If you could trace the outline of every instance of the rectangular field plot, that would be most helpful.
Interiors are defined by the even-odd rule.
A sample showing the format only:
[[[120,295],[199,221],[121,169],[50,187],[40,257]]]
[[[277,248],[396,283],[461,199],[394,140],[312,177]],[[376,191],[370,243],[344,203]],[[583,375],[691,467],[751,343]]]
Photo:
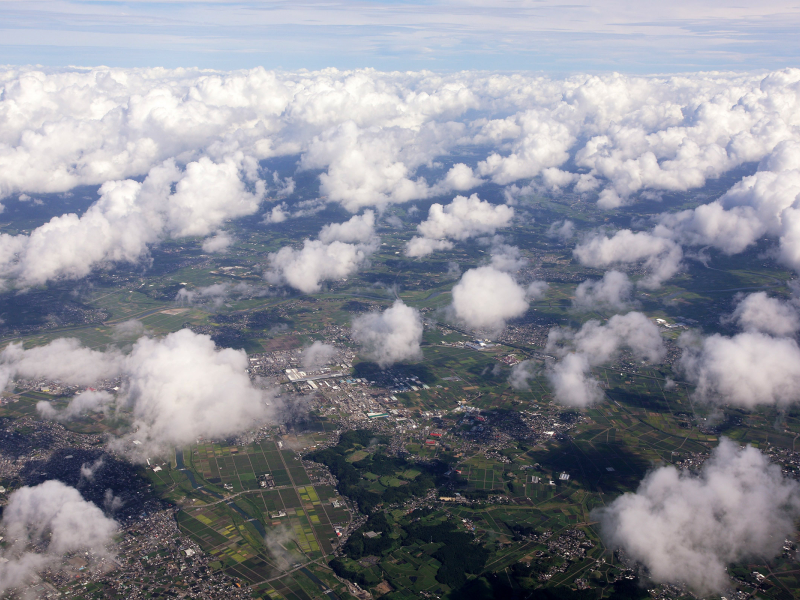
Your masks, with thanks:
[[[338,497],[336,490],[332,486],[325,485],[321,486],[316,486],[315,490],[321,502],[327,502]]]
[[[282,500],[285,507],[290,508],[301,507],[301,502],[295,490],[293,489],[284,489],[280,491],[280,496]]]
[[[333,508],[331,504],[323,504],[322,507],[330,523],[338,525],[346,524],[350,519],[349,512],[342,508]]]
[[[206,524],[190,516],[185,513],[181,512],[178,516],[179,527],[193,538],[207,551],[211,551],[215,548],[223,545],[229,542],[227,538],[208,526],[212,522],[210,521]]]
[[[315,505],[320,503],[319,497],[316,490],[310,485],[306,485],[308,486],[296,488],[299,495],[301,499],[305,502],[309,502]]]
[[[293,467],[289,469],[289,474],[294,483],[295,486],[300,485],[310,485],[311,482],[303,467]]]
[[[233,457],[233,463],[235,467],[239,473],[253,473],[253,468],[252,463],[247,455],[238,455]]]
[[[286,469],[281,468],[277,469],[272,469],[271,474],[276,486],[288,486],[292,484],[292,482]]]
[[[268,466],[273,470],[285,470],[286,468],[283,461],[278,453],[264,453]]]

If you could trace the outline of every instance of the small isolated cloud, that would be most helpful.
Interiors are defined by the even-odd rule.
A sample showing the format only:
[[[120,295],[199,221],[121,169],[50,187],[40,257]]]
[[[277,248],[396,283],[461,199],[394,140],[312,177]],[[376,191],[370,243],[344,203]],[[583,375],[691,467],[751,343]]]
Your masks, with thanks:
[[[374,233],[375,213],[371,210],[365,210],[362,215],[353,217],[344,223],[326,225],[321,229],[318,240],[305,239],[301,249],[286,246],[268,256],[269,268],[263,276],[270,283],[276,285],[287,285],[305,293],[312,293],[321,290],[321,282],[344,278],[356,272],[367,263],[368,259],[379,247],[379,238]]]
[[[264,224],[282,223],[290,219],[294,219],[312,216],[324,210],[327,206],[326,200],[319,198],[295,202],[292,207],[293,213],[287,202],[281,202],[275,205],[263,215],[262,222]]]
[[[605,273],[601,280],[586,280],[577,286],[573,305],[576,309],[589,311],[607,309],[623,311],[630,306],[633,286],[627,275],[618,271],[613,270]]]
[[[604,210],[612,210],[631,203],[631,200],[626,196],[621,196],[614,188],[606,188],[599,193],[597,203],[598,207]]]
[[[86,463],[82,464],[80,471],[81,479],[85,479],[91,481],[93,481],[98,471],[104,466],[105,462],[103,456],[102,456],[91,463]]]
[[[234,241],[233,237],[225,231],[221,231],[212,237],[205,239],[202,244],[202,250],[207,253],[225,253]]]
[[[542,373],[541,365],[533,360],[525,360],[513,366],[508,381],[512,388],[518,390],[525,390],[529,389],[529,380],[534,378]]]
[[[145,333],[145,329],[144,324],[140,321],[135,319],[131,319],[117,324],[113,326],[111,335],[113,340],[119,342],[138,338]]]
[[[265,287],[259,287],[243,282],[235,284],[225,283],[219,283],[191,289],[183,288],[176,293],[175,302],[181,305],[211,306],[217,308],[232,298],[243,298],[262,297],[269,294],[269,290]]]
[[[392,214],[385,217],[385,223],[395,229],[401,230],[405,227],[403,221],[397,214]]]
[[[328,364],[336,357],[337,351],[335,347],[316,340],[313,344],[302,351],[301,360],[303,367],[308,370],[315,370]]]
[[[563,188],[567,187],[576,181],[580,177],[576,174],[572,173],[553,167],[549,167],[542,171],[542,182],[545,188],[554,193],[560,192]]]
[[[551,330],[548,337],[547,351],[557,354],[561,360],[547,364],[546,374],[557,401],[567,406],[584,407],[599,402],[603,395],[598,382],[591,373],[591,368],[611,361],[622,348],[628,348],[636,358],[656,363],[662,361],[667,352],[657,326],[640,312],[631,312],[624,315],[615,315],[604,325],[596,320],[586,321],[578,332],[567,328],[556,328]]]
[[[411,258],[415,258],[429,255],[436,251],[449,250],[454,247],[454,243],[447,240],[441,240],[419,237],[414,237],[406,243],[405,254]]]
[[[291,529],[282,525],[278,527],[271,527],[264,538],[264,544],[278,568],[284,571],[289,571],[297,559],[297,557],[292,555],[287,549],[287,545],[296,545],[296,537]]]
[[[777,336],[787,336],[796,333],[800,327],[800,316],[795,305],[767,296],[766,292],[757,292],[736,298],[738,302],[732,314],[721,319],[722,323],[733,322],[743,330],[749,332],[760,332]]]
[[[442,183],[442,187],[446,190],[463,191],[467,191],[486,182],[475,175],[470,167],[463,163],[457,163],[448,171]]]
[[[794,339],[770,336],[759,332],[744,332],[731,337],[716,334],[701,338],[688,331],[679,338],[679,343],[685,347],[679,363],[688,380],[696,385],[695,394],[697,398],[714,403],[736,405],[750,410],[762,404],[784,406],[800,401],[800,348]]]
[[[742,449],[727,438],[723,438],[711,457],[696,474],[670,466],[658,468],[647,475],[635,493],[625,493],[608,506],[592,511],[592,518],[600,521],[602,538],[608,548],[622,548],[630,559],[646,567],[649,575],[655,582],[685,584],[698,596],[724,593],[731,585],[726,569],[731,563],[768,561],[781,553],[783,540],[794,536],[794,520],[800,517],[800,484],[784,478],[778,465],[771,464],[767,457],[751,446]]]
[[[90,412],[107,412],[110,404],[115,399],[109,392],[102,390],[87,390],[78,394],[71,399],[67,407],[60,411],[54,408],[50,402],[44,401],[37,402],[36,408],[37,412],[44,418],[62,421],[67,421],[72,420]]]
[[[455,319],[464,323],[470,328],[498,332],[503,328],[508,320],[521,316],[528,310],[529,305],[528,301],[532,294],[538,296],[543,293],[542,282],[535,282],[527,289],[523,287],[510,275],[491,266],[486,266],[466,271],[452,290],[453,301],[451,306],[452,314]]]
[[[420,347],[423,331],[423,325],[420,313],[417,309],[407,306],[399,299],[394,302],[392,307],[381,313],[370,313],[360,316],[353,320],[352,329],[352,337],[361,347],[361,351],[364,356],[376,362],[383,368],[391,364],[406,360],[417,360],[423,356]]]
[[[338,241],[334,241],[328,244],[320,240],[310,240],[306,239],[301,250],[287,246],[269,255],[269,269],[265,274],[265,279],[270,283],[276,285],[287,285],[305,293],[312,293],[321,290],[321,282],[344,278],[358,271],[366,262],[368,258],[375,250],[377,246],[364,244],[350,244]]]
[[[604,397],[598,381],[591,374],[592,363],[588,356],[582,353],[570,353],[557,362],[548,366],[546,374],[557,401],[567,406],[578,407],[586,407],[600,402]]]
[[[428,218],[418,226],[419,233],[424,237],[435,239],[448,238],[458,240],[463,240],[480,235],[492,235],[500,228],[507,227],[511,222],[514,216],[514,208],[504,205],[493,205],[485,200],[481,200],[476,193],[469,197],[461,196],[456,196],[451,203],[445,206],[437,203],[432,204],[429,210]]]
[[[504,271],[510,273],[515,273],[529,264],[529,260],[522,255],[518,247],[505,244],[496,239],[493,242],[491,250],[491,266],[500,271]]]
[[[291,177],[281,178],[277,172],[273,172],[272,178],[274,191],[277,197],[282,198],[293,194],[296,188],[296,181]]]
[[[111,514],[115,513],[125,505],[124,500],[120,497],[115,495],[111,489],[106,489],[104,495],[104,501],[103,506],[106,513]]]
[[[544,281],[532,281],[526,288],[526,297],[530,300],[538,300],[543,298],[549,288],[549,284]]]
[[[582,265],[598,268],[604,268],[621,264],[642,263],[648,274],[638,285],[649,288],[658,288],[666,280],[674,276],[680,270],[683,254],[680,246],[670,239],[643,232],[634,233],[629,229],[617,231],[611,238],[601,235],[595,235],[580,243],[572,252]]]
[[[5,532],[7,546],[0,551],[0,593],[30,584],[35,574],[46,569],[58,569],[66,554],[81,551],[91,552],[95,556],[110,557],[109,548],[118,526],[114,520],[106,517],[98,507],[84,499],[77,490],[57,480],[51,480],[34,487],[22,487],[11,494],[3,512],[3,517],[0,526]]]
[[[285,221],[289,218],[289,214],[287,210],[288,206],[283,202],[272,207],[272,209],[265,214],[263,220],[264,224],[277,223],[281,223]]]
[[[363,214],[359,216],[355,216],[343,223],[336,223],[325,225],[320,231],[318,237],[320,241],[328,244],[334,241],[349,243],[365,243],[371,241],[375,235],[375,213],[371,210],[365,210]]]
[[[568,220],[558,221],[551,224],[547,231],[547,236],[553,238],[557,239],[563,243],[569,241],[575,235],[575,226],[573,222],[567,219]]]
[[[406,247],[406,255],[413,257],[424,256],[438,249],[447,249],[452,247],[450,240],[462,241],[480,235],[493,235],[500,228],[507,227],[514,218],[514,208],[504,205],[493,205],[474,194],[468,198],[464,196],[456,196],[451,203],[445,206],[435,203],[431,205],[427,219],[418,225],[417,230],[420,235],[409,241]]]

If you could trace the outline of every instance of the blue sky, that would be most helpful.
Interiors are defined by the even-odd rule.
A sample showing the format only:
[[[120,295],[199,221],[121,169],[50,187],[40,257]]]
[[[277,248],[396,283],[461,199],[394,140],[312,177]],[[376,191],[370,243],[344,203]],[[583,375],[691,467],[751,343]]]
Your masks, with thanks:
[[[383,70],[541,70],[555,73],[613,70],[634,73],[714,70],[771,69],[797,65],[800,52],[800,5],[782,1],[747,1],[731,7],[730,2],[593,0],[575,3],[523,0],[382,0],[208,1],[176,0],[161,2],[70,0],[0,0],[0,63],[13,64],[197,67],[223,69],[249,68],[260,65],[269,68],[300,69],[372,67]]]

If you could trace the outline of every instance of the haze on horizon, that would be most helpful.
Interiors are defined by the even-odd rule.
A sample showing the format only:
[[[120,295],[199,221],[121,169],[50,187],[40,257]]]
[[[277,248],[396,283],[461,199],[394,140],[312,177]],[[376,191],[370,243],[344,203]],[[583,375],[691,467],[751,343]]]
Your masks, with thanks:
[[[664,2],[591,1],[567,4],[549,0],[415,0],[341,1],[306,0],[292,1],[172,0],[167,2],[68,0],[0,0],[0,64],[40,64],[45,66],[194,67],[228,70],[263,66],[268,69],[373,68],[381,70],[458,70],[543,71],[554,73],[615,71],[633,73],[774,69],[792,65],[800,48],[800,5],[782,0],[772,0],[734,5],[716,0]]]

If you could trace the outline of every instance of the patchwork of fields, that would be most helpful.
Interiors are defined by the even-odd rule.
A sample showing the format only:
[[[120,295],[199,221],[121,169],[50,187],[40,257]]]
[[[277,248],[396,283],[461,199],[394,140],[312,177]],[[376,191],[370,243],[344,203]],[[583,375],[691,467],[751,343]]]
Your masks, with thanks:
[[[352,518],[344,503],[332,487],[323,485],[313,486],[304,468],[300,466],[293,451],[280,449],[275,441],[264,441],[243,447],[207,443],[181,449],[183,463],[194,478],[194,485],[183,471],[172,466],[157,472],[150,471],[151,479],[158,482],[167,496],[181,501],[183,508],[178,514],[179,527],[215,559],[211,564],[271,597],[301,600],[319,596],[322,587],[299,569],[317,569],[313,576],[329,587],[336,585],[329,570],[316,568],[331,551],[337,536],[334,526],[346,527]],[[262,487],[259,482],[270,477],[274,487]]]

